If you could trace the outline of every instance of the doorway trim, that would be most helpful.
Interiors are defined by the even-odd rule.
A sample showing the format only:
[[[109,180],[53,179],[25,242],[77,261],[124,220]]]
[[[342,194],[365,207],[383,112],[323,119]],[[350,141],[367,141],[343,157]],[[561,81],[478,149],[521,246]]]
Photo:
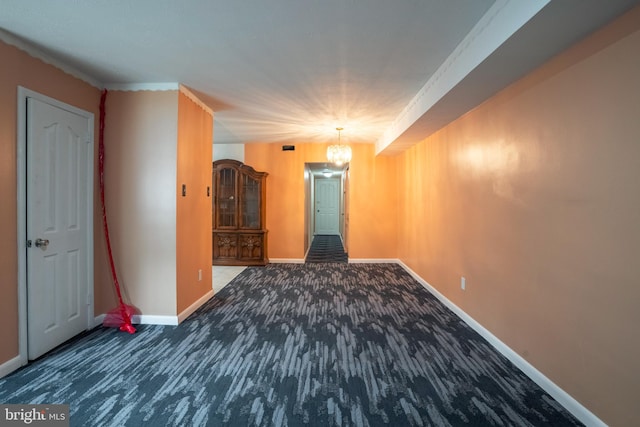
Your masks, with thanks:
[[[87,228],[87,300],[88,317],[87,324],[87,330],[94,326],[94,219],[93,211],[94,197],[94,134],[95,126],[93,113],[75,107],[55,99],[18,85],[17,90],[17,127],[16,131],[17,187],[17,244],[18,278],[18,338],[20,367],[28,363],[27,298],[27,217],[27,134],[26,130],[27,122],[27,98],[33,98],[84,117],[88,118],[91,131],[89,136],[90,140],[87,159],[87,185],[90,190],[88,195],[87,214],[88,223]]]
[[[342,240],[346,252],[347,248],[347,240],[349,224],[349,203],[348,199],[349,173],[350,165],[348,163],[339,167],[327,162],[305,162],[304,167],[304,195],[305,199],[304,206],[304,257],[302,263],[306,258],[314,236],[315,226],[315,183],[316,175],[321,175],[324,170],[329,169],[334,173],[334,177],[340,179],[339,192],[339,235]]]

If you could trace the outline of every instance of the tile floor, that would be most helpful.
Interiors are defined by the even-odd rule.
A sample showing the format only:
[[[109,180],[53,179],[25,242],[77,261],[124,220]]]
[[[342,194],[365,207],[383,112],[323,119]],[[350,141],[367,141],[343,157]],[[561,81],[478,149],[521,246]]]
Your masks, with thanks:
[[[215,294],[226,285],[241,272],[247,267],[245,266],[212,266],[213,284],[213,288]]]

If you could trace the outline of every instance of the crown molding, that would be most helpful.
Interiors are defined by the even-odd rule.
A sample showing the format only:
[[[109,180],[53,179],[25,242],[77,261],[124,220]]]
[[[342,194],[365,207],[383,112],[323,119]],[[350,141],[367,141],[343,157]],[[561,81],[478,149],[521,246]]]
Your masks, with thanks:
[[[162,82],[158,83],[109,83],[104,85],[104,88],[108,90],[119,91],[176,91],[180,90],[180,84],[176,82]]]
[[[0,28],[0,41],[15,47],[33,57],[87,83],[96,88],[101,89],[125,91],[175,91],[180,90],[180,84],[176,82],[148,83],[108,83],[104,84],[97,79],[58,59],[48,54],[27,42]]]
[[[209,114],[213,117],[213,110],[200,99],[187,87],[181,84],[180,83],[179,88],[180,92],[182,93],[199,106]]]
[[[62,61],[51,56],[43,51],[23,40],[4,30],[0,29],[0,40],[9,45],[13,46],[26,53],[32,57],[52,66],[70,75],[83,81],[96,88],[101,89],[103,88],[103,84],[95,78]]]
[[[402,151],[417,142],[403,143],[398,143],[398,138],[441,100],[479,65],[535,15],[548,4],[550,0],[546,0],[535,2],[524,2],[517,0],[497,0],[478,22],[395,119],[376,144],[376,155],[384,151]],[[393,143],[394,149],[388,149]]]
[[[176,82],[148,83],[103,83],[97,79],[58,59],[48,54],[29,43],[0,28],[0,41],[15,47],[33,57],[87,83],[96,88],[101,89],[125,91],[175,91],[179,90],[181,85]]]

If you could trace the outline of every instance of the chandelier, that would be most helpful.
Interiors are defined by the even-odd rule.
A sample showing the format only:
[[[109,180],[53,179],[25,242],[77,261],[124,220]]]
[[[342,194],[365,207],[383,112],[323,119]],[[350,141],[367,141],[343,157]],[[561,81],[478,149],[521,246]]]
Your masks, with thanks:
[[[338,132],[338,143],[327,148],[327,159],[331,162],[339,166],[344,164],[350,162],[352,155],[352,151],[350,146],[341,144],[341,131],[344,129],[341,127],[337,127],[336,129]]]

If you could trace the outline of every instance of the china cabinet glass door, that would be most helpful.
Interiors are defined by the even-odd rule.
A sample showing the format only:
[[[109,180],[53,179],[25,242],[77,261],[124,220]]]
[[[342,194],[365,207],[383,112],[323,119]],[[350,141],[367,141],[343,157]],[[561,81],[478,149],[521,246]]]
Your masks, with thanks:
[[[261,192],[260,187],[260,181],[257,180],[247,175],[241,174],[241,181],[242,190],[243,197],[241,203],[242,218],[240,228],[259,229],[261,228],[260,219],[260,211],[261,203],[260,196]]]
[[[229,227],[233,228],[237,227],[236,210],[237,210],[236,193],[236,169],[224,168],[219,171],[218,179],[218,227],[221,228]]]

